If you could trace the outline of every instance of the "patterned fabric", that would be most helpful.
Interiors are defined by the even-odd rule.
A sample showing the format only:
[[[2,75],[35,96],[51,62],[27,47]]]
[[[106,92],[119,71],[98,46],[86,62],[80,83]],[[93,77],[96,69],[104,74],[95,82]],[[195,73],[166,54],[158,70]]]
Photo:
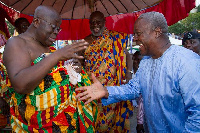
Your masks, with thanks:
[[[7,72],[5,67],[2,62],[1,64],[0,62],[0,83],[1,81],[0,88],[0,96],[4,98],[8,103],[14,90],[10,88],[11,86],[10,80],[8,78]]]
[[[0,13],[1,11],[0,20],[0,34],[4,35],[6,40],[10,38],[9,30],[8,29],[5,19],[7,19],[13,26],[14,24],[15,18],[16,18],[18,13],[17,12],[13,10],[8,8],[9,7],[2,5],[0,2]]]
[[[9,89],[9,86],[11,86],[10,81],[9,82],[5,66],[0,62],[0,97],[1,97],[8,103],[9,103],[12,93],[13,93],[13,89]],[[8,126],[9,126],[9,117],[4,116],[1,111],[1,108],[0,111],[0,128],[2,128]]]
[[[5,45],[7,41],[8,40],[6,40],[4,35],[0,33],[0,47]],[[0,30],[0,32],[1,32],[1,31]]]
[[[125,79],[126,67],[126,57],[125,53],[124,48],[126,48],[126,42],[128,38],[127,34],[123,35],[113,31],[109,31],[106,29],[101,37],[97,38],[97,40],[92,43],[86,50],[85,52],[85,56],[86,62],[85,61],[86,70],[90,75],[90,72],[94,73],[95,75],[100,81],[104,86],[113,86],[123,84],[123,79]],[[129,115],[133,113],[132,111],[133,109],[132,103],[129,101],[125,101],[117,103],[112,104],[104,107],[99,99],[98,104],[98,112],[99,112],[97,120],[97,129],[96,127],[97,132],[111,132],[118,133],[116,132],[123,133],[128,132],[130,128],[129,117]]]
[[[66,70],[63,66],[63,62],[59,62],[56,66],[52,68],[46,76],[41,82],[34,90],[34,91],[29,94],[24,95],[16,93],[13,93],[10,104],[11,104],[11,124],[13,131],[18,133],[23,132],[40,132],[38,133],[44,132],[49,133],[56,132],[54,133],[64,132],[75,133],[80,132],[86,133],[86,132],[90,133],[95,132],[95,123],[97,116],[97,105],[96,101],[91,102],[90,104],[84,105],[84,101],[78,102],[75,97],[77,92],[75,92],[75,88],[77,87],[90,85],[91,83],[87,75],[83,69],[81,74],[82,78],[81,81],[76,86],[72,85],[69,81],[69,76]],[[32,63],[33,65],[39,62],[47,56],[47,54],[43,54],[43,55],[39,57]]]

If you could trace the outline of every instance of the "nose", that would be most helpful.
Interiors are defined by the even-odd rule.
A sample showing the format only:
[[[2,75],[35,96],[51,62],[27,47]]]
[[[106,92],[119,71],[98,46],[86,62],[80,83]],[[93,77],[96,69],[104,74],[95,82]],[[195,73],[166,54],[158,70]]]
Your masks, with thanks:
[[[53,32],[54,34],[58,35],[60,31],[60,27],[59,29],[58,27],[54,29]]]
[[[57,26],[54,30],[54,32],[59,33],[60,30]]]
[[[135,43],[138,39],[138,36],[136,35],[133,36],[133,40]]]
[[[94,22],[93,26],[96,27],[100,25],[96,22]]]

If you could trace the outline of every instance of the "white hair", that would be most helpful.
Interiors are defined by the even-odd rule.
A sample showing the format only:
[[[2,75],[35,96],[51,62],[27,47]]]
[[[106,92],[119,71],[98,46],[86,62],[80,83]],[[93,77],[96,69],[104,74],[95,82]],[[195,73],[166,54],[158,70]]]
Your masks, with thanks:
[[[141,14],[139,17],[140,18],[142,18],[146,20],[151,24],[153,30],[154,29],[158,27],[161,28],[163,33],[167,33],[168,31],[168,27],[167,22],[163,14],[158,12],[156,12],[152,11],[154,12],[149,12]]]

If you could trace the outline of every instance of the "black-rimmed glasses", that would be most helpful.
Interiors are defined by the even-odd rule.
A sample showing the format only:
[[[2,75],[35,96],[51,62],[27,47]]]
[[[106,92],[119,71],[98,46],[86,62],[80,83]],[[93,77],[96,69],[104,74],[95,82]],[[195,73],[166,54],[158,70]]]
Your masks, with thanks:
[[[38,17],[37,18],[42,20],[51,26],[54,31],[56,30],[58,33],[62,30],[61,28],[49,22],[42,18]]]
[[[138,37],[142,34],[144,33],[142,32],[136,32],[132,35],[135,37]]]

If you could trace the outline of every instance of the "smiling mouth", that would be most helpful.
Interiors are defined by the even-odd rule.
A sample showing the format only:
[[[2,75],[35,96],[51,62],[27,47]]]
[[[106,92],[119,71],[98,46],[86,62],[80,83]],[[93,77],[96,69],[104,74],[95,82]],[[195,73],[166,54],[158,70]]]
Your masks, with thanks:
[[[56,38],[49,37],[50,41],[55,42],[56,40]]]
[[[92,30],[96,33],[98,33],[100,30],[100,28],[95,28]]]
[[[142,44],[138,44],[139,48],[140,49],[145,46],[141,43]]]

